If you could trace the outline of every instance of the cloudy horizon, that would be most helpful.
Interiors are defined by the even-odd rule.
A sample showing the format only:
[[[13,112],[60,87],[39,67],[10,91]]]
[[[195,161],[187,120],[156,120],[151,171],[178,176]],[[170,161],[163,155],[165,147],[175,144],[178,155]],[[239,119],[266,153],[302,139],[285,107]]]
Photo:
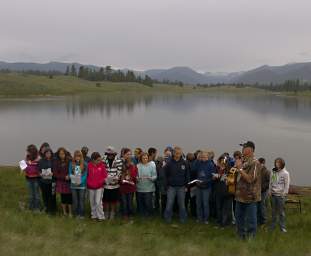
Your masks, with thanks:
[[[196,0],[192,1],[180,0],[134,0],[130,1],[120,0],[109,1],[91,0],[87,1],[79,0],[30,0],[21,2],[17,0],[1,0],[0,21],[2,25],[0,47],[0,60],[12,62],[47,62],[51,61],[72,62],[99,65],[110,65],[114,67],[141,70],[153,68],[167,68],[177,66],[188,66],[198,71],[221,72],[241,71],[264,65],[281,65],[294,62],[304,62],[311,61],[311,33],[309,33],[311,1],[273,0]]]

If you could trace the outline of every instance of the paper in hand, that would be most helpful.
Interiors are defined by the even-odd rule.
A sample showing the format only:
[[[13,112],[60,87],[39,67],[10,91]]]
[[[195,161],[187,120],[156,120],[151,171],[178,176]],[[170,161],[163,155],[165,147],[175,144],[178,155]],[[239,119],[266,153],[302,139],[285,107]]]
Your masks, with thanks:
[[[27,168],[27,164],[25,160],[21,160],[19,163],[19,166],[22,171],[26,169]]]

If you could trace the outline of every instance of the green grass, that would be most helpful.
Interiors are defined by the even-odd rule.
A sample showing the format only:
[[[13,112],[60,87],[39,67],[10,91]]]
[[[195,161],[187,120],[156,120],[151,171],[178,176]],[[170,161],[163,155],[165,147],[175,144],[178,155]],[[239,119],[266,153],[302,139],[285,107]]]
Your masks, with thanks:
[[[193,90],[193,86],[184,86],[182,87],[174,85],[161,84],[157,84],[151,87],[136,83],[117,83],[105,81],[99,82],[94,82],[85,80],[70,76],[63,76],[59,75],[55,76],[51,79],[47,76],[42,76],[18,73],[0,73],[0,96],[5,97],[16,97],[39,96],[58,96],[71,94],[90,93],[124,92],[172,92],[189,93],[198,92],[243,93],[266,93],[265,91],[253,88],[233,88],[235,87],[208,88],[208,89],[196,87]]]
[[[307,197],[303,198],[303,215],[296,212],[289,212],[287,220],[289,233],[283,235],[278,231],[271,233],[260,230],[256,239],[244,242],[237,239],[233,228],[222,230],[215,229],[212,224],[206,226],[198,224],[191,220],[187,224],[174,227],[166,224],[159,218],[148,220],[135,219],[133,224],[126,224],[118,219],[112,222],[97,223],[90,220],[80,220],[65,218],[60,216],[50,217],[44,214],[34,214],[26,210],[21,210],[19,205],[27,201],[27,193],[25,179],[15,167],[1,167],[0,174],[0,255],[94,255],[171,255],[265,255],[310,255],[311,251],[311,199]]]

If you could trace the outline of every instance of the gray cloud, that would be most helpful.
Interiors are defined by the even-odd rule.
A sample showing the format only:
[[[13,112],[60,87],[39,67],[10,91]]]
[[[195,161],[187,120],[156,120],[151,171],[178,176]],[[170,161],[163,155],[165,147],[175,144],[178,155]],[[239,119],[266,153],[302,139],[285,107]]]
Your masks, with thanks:
[[[126,67],[138,69],[169,67],[179,65],[187,65],[198,70],[211,71],[238,71],[264,64],[282,64],[295,61],[308,61],[311,55],[297,54],[302,49],[308,49],[311,42],[311,35],[310,31],[311,17],[309,13],[311,6],[311,1],[307,0],[294,1],[290,0],[168,0],[57,0],[0,0],[1,4],[0,15],[1,32],[0,49],[0,56],[1,60],[18,61],[38,61],[42,62],[51,60],[70,61],[78,61],[83,63],[102,64],[111,64],[116,67]]]

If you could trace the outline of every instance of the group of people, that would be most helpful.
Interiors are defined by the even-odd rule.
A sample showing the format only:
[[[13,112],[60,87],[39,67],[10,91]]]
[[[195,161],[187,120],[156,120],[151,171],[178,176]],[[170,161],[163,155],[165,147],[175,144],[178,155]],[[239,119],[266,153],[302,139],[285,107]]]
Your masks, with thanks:
[[[56,195],[60,195],[61,206],[63,215],[72,216],[83,219],[85,215],[85,201],[88,196],[91,211],[89,216],[95,220],[102,221],[106,219],[113,219],[119,214],[127,221],[135,214],[145,217],[160,215],[167,223],[171,222],[174,215],[178,214],[181,222],[185,224],[190,214],[199,223],[208,224],[211,218],[215,218],[218,227],[222,228],[235,224],[239,236],[243,239],[255,236],[258,225],[267,225],[267,199],[271,196],[272,214],[271,229],[275,228],[278,221],[282,232],[286,232],[285,221],[285,200],[288,193],[290,180],[288,172],[285,167],[285,161],[281,158],[275,159],[274,167],[270,172],[266,167],[264,158],[256,159],[254,155],[255,145],[252,141],[241,144],[243,151],[235,151],[231,157],[229,153],[224,153],[215,160],[214,152],[210,150],[198,150],[194,153],[183,154],[182,148],[177,146],[164,148],[163,156],[159,156],[156,148],[149,148],[146,153],[140,148],[136,148],[133,155],[130,148],[123,148],[119,155],[112,146],[108,146],[103,155],[95,151],[89,157],[86,145],[72,154],[62,146],[54,153],[48,143],[43,143],[39,149],[34,145],[28,145],[25,163],[21,168],[25,175],[29,190],[29,208],[34,211],[40,211],[44,210],[49,214],[55,214],[57,210]],[[40,189],[42,197],[43,206],[41,206]]]

